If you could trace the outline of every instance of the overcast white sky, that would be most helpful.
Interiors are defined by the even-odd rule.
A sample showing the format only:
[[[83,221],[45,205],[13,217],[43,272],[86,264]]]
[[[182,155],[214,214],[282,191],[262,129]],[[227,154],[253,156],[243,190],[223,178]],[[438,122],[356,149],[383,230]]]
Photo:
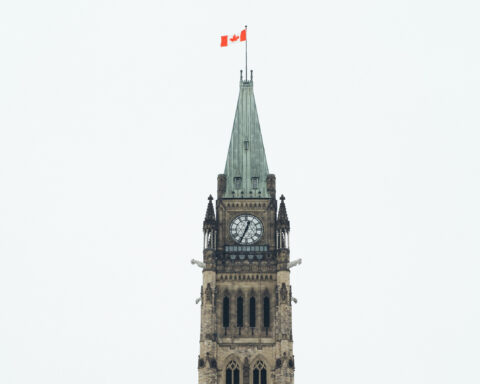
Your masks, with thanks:
[[[194,304],[201,285],[201,271],[188,263],[191,258],[202,258],[202,222],[209,193],[216,193],[216,176],[223,171],[238,92],[239,70],[244,64],[243,47],[219,48],[220,35],[239,32],[246,23],[249,27],[249,59],[254,72],[255,93],[270,172],[277,174],[277,192],[285,194],[292,227],[291,258],[303,258],[305,264],[292,270],[293,291],[299,302],[294,308],[296,383],[356,384],[478,384],[480,380],[480,152],[479,2],[474,0],[330,1],[75,1],[3,1],[0,5],[0,384],[196,383],[199,333],[199,307]]]

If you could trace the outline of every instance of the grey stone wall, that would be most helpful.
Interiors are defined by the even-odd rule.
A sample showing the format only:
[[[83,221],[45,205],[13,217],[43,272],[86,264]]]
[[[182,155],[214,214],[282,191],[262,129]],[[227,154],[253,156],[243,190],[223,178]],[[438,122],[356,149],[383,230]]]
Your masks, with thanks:
[[[200,349],[198,369],[199,384],[225,384],[226,367],[232,361],[236,362],[240,369],[240,384],[253,384],[253,369],[261,360],[266,366],[268,384],[294,384],[294,366],[292,324],[292,299],[290,281],[290,272],[287,267],[290,257],[288,249],[275,250],[276,206],[276,200],[248,199],[219,199],[217,203],[218,241],[216,250],[205,250],[203,259],[206,266],[203,272],[201,315]],[[225,245],[235,244],[228,233],[229,223],[235,216],[247,212],[253,214],[261,219],[265,230],[264,235],[259,244],[266,244],[272,252],[268,258],[258,261],[220,259],[218,255],[222,254]],[[223,299],[226,295],[230,300],[230,324],[228,328],[223,328]],[[270,301],[270,326],[267,331],[263,325],[263,300],[266,296]],[[237,300],[239,296],[243,297],[243,327],[237,327]],[[251,329],[249,321],[249,302],[251,297],[255,297],[255,327]]]

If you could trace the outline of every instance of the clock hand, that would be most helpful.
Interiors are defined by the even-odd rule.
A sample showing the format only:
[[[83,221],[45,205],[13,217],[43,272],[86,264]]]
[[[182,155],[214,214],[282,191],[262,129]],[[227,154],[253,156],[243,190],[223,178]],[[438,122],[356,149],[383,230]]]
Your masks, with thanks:
[[[241,243],[246,233],[251,222],[249,221],[248,220],[246,227],[242,236],[243,237],[241,237],[239,242]]]

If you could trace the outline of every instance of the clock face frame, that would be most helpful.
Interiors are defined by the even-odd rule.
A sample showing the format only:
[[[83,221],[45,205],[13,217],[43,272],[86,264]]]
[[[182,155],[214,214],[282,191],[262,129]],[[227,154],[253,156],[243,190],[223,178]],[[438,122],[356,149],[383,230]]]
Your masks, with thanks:
[[[236,217],[231,221],[230,228],[230,234],[233,240],[239,244],[243,244],[247,245],[256,243],[263,235],[264,228],[262,223],[260,219],[255,216],[251,214],[243,214]]]

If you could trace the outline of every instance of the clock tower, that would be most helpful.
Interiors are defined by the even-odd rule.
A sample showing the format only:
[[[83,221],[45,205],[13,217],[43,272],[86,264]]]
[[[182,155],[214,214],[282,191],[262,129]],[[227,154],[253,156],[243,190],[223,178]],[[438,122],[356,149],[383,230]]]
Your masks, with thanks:
[[[269,173],[253,91],[253,81],[241,76],[239,96],[224,173],[217,176],[217,200],[209,196],[205,219],[203,224],[204,238],[203,262],[191,260],[203,269],[203,284],[201,288],[201,318],[200,351],[198,362],[199,384],[293,384],[295,367],[293,351],[292,321],[292,290],[290,283],[290,268],[301,262],[290,262],[289,236],[290,226],[283,194],[277,202],[275,175]]]

